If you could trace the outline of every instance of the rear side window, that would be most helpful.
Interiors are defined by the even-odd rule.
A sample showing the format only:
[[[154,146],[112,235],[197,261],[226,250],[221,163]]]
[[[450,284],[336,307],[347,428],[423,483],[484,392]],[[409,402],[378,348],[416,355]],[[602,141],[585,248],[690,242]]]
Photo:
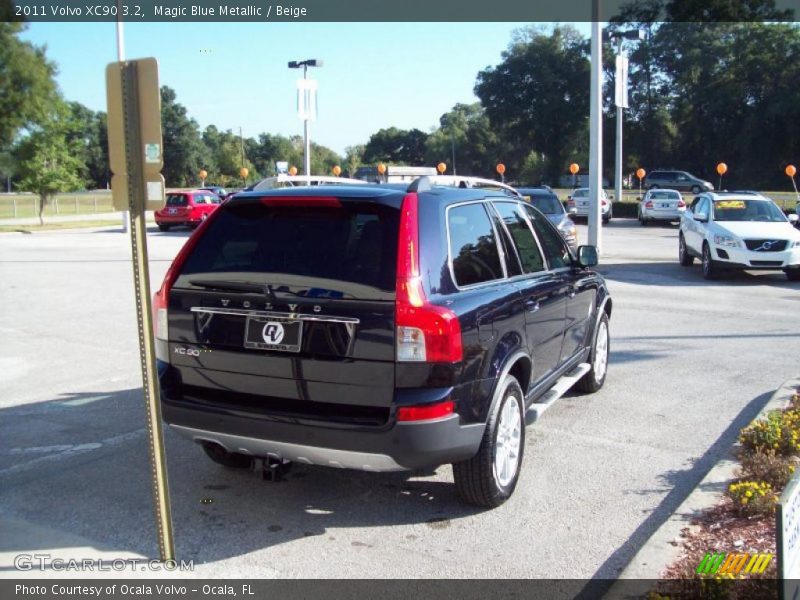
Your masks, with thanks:
[[[550,269],[556,269],[566,267],[571,264],[571,257],[568,249],[562,237],[545,216],[536,210],[530,207],[525,207],[536,234],[543,247]]]
[[[513,203],[499,202],[494,204],[513,239],[525,273],[532,273],[544,270],[544,260],[534,237],[520,206]]]
[[[448,210],[448,223],[450,254],[452,258],[454,276],[456,284],[462,287],[504,278],[494,231],[485,208],[483,204],[469,204],[455,207]]]
[[[183,267],[182,274],[235,272],[281,274],[308,278],[307,285],[314,285],[314,279],[344,281],[369,286],[386,291],[394,291],[396,283],[396,266],[399,211],[389,206],[369,202],[343,201],[337,206],[315,207],[291,205],[277,206],[254,202],[226,204],[218,209],[219,214],[198,243]],[[253,280],[263,281],[260,277]]]
[[[166,206],[188,206],[188,197],[184,194],[168,194],[166,200]]]

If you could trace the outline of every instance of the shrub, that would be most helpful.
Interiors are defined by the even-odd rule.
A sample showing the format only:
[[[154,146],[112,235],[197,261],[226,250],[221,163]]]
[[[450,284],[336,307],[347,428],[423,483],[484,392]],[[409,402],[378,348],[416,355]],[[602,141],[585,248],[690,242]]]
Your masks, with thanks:
[[[800,411],[791,409],[784,412],[776,411],[769,413],[765,419],[761,419],[743,429],[740,434],[739,439],[746,453],[764,452],[773,451],[777,454],[787,456],[797,454],[800,449]]]
[[[731,484],[728,489],[728,494],[733,501],[734,509],[739,515],[747,516],[754,515],[768,515],[773,514],[777,498],[771,485],[765,482],[744,481],[737,483]]]
[[[740,458],[743,478],[750,480],[766,482],[771,485],[774,490],[782,490],[788,482],[795,470],[794,464],[787,458],[776,454],[774,450],[758,451],[754,453],[743,453]]]

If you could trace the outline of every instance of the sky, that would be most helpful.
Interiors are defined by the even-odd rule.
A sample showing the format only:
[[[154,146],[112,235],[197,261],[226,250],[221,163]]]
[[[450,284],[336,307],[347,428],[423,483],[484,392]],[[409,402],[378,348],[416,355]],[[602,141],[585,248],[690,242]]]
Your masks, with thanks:
[[[288,60],[323,59],[324,66],[309,70],[309,75],[318,81],[318,119],[310,125],[310,139],[342,154],[347,146],[364,143],[382,127],[416,128],[429,132],[454,104],[477,102],[473,89],[479,70],[498,64],[514,30],[527,24],[521,23],[126,23],[124,27],[125,58],[157,57],[161,84],[175,89],[178,100],[202,128],[212,124],[223,130],[242,131],[246,138],[263,133],[302,136],[303,124],[296,114],[296,82],[303,72],[287,68]],[[58,66],[57,81],[66,100],[79,102],[94,110],[106,110],[105,65],[117,60],[115,23],[31,23],[21,37],[37,45],[45,45],[48,58]],[[575,25],[588,36],[588,23]]]

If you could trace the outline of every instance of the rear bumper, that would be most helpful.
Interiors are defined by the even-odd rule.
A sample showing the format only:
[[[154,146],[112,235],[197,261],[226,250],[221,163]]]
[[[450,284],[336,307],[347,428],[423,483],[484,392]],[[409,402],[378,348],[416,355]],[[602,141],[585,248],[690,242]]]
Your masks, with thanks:
[[[642,217],[649,220],[678,221],[680,221],[684,211],[674,210],[676,211],[659,211],[643,209],[642,212]]]
[[[260,457],[274,457],[315,465],[371,471],[393,471],[432,467],[468,459],[477,453],[485,427],[482,423],[461,424],[459,415],[423,422],[396,423],[388,429],[375,430],[334,427],[268,419],[200,408],[166,398],[162,392],[162,412],[164,420],[178,433],[199,443],[210,442],[219,444],[229,451]]]
[[[192,215],[160,215],[156,214],[154,217],[157,224],[181,224],[193,222],[199,222],[199,218],[192,219]]]

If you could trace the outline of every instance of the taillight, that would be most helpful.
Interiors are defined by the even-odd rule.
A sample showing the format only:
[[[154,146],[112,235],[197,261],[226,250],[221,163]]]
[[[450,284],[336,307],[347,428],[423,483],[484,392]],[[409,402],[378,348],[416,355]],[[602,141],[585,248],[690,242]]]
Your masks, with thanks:
[[[652,201],[648,201],[645,203],[645,207],[649,209],[652,209],[654,206]]]
[[[454,413],[454,401],[446,401],[427,405],[409,406],[399,407],[397,413],[397,421],[416,421],[436,419],[447,416]]]
[[[460,362],[463,357],[463,351],[460,324],[455,313],[447,308],[428,303],[420,279],[419,260],[418,198],[417,193],[409,193],[404,197],[401,208],[398,244],[395,323],[397,336],[396,347],[397,360],[401,362]]]
[[[681,199],[678,203],[678,208],[685,208],[686,206],[685,202]]]
[[[192,233],[174,259],[166,273],[160,289],[154,294],[152,304],[154,334],[156,339],[168,341],[168,316],[169,294],[173,285],[179,274],[186,260],[210,224],[222,211],[214,210],[199,225]]]
[[[575,202],[573,198],[570,195],[567,200],[567,202],[568,206],[572,207],[575,206]]]
[[[606,199],[602,199],[602,206],[607,206],[608,203]]]

